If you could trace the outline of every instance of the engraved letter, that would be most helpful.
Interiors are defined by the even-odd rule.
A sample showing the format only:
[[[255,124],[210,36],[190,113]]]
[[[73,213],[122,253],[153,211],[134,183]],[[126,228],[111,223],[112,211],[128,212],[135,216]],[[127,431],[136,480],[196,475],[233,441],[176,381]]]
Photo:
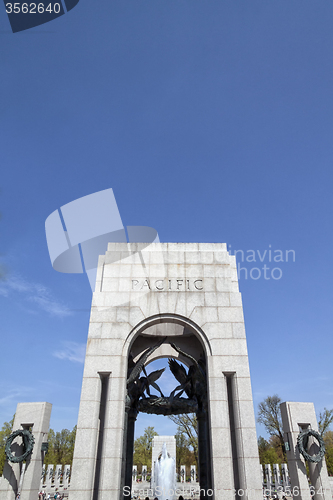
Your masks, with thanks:
[[[201,285],[203,280],[201,279],[199,279],[194,281],[194,285],[197,290],[203,290],[203,286],[202,285],[200,289],[197,285],[198,282],[201,282]]]
[[[179,290],[179,287],[182,286],[184,280],[180,279],[177,279],[177,290]]]
[[[151,289],[150,286],[149,280],[146,279],[143,284],[141,288],[141,291],[144,287],[148,287],[149,291]]]
[[[164,290],[164,280],[156,280],[155,282],[155,286],[157,290],[161,291]],[[158,283],[161,283],[162,284],[159,288]]]
[[[132,280],[132,290],[135,289],[135,288],[139,282],[138,280]]]

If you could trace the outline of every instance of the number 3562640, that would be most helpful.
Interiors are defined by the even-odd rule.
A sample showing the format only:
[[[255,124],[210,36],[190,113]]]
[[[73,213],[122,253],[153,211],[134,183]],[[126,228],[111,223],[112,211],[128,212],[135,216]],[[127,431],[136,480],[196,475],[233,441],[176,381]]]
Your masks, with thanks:
[[[23,14],[29,13],[34,14],[38,13],[40,14],[46,12],[51,13],[53,12],[57,14],[60,13],[61,8],[60,3],[56,3],[53,5],[50,3],[47,5],[43,3],[29,3],[31,4],[25,3],[22,4],[18,3],[6,3],[6,11],[8,14],[15,13],[25,13]]]

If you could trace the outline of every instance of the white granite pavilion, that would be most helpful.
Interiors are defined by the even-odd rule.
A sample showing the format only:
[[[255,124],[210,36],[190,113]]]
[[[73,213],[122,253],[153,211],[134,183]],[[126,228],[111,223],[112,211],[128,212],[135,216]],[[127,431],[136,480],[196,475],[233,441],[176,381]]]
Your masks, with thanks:
[[[200,496],[224,500],[235,499],[235,489],[240,491],[238,498],[262,499],[262,487],[242,304],[238,286],[235,257],[228,254],[225,244],[193,243],[109,243],[107,253],[99,258],[96,286],[93,298],[81,397],[69,500],[118,500],[123,497],[124,487],[131,483],[135,413],[127,407],[129,367],[138,364],[145,351],[149,354],[146,364],[161,357],[178,359],[190,368],[192,359],[204,364],[207,381],[207,403],[204,411],[198,410],[199,430],[199,486],[207,490]]]

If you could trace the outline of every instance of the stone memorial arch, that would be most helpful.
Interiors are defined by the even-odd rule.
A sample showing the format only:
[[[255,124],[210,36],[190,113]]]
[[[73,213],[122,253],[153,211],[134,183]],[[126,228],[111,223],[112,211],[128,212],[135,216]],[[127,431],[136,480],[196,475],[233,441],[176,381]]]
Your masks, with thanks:
[[[133,444],[135,419],[139,411],[162,414],[196,412],[198,419],[199,443],[199,478],[202,497],[227,500],[235,498],[258,499],[262,498],[262,489],[242,304],[238,286],[235,257],[228,254],[225,244],[191,243],[109,243],[107,253],[99,258],[96,286],[92,304],[72,473],[70,500],[117,500],[127,498],[132,476]],[[162,357],[168,357],[170,369],[175,377],[175,388],[169,395],[162,394],[158,385],[159,371],[151,372],[149,362]]]

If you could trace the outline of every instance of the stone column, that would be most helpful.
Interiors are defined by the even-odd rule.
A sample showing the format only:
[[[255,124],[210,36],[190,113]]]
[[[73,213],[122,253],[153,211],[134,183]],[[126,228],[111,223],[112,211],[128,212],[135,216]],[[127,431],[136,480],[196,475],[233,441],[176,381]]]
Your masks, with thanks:
[[[142,481],[146,482],[147,476],[147,465],[142,465]]]
[[[83,378],[79,413],[71,478],[71,488],[69,494],[69,500],[92,500],[94,485],[95,474],[97,454],[97,443],[100,429],[99,420],[101,400],[101,390],[102,386],[101,379],[97,371],[96,371]]]
[[[279,465],[277,464],[273,464],[273,470],[275,486],[276,489],[281,486],[281,479]]]
[[[56,490],[57,489],[59,490],[60,485],[60,481],[62,472],[62,465],[56,465],[55,478],[55,480],[54,484]]]
[[[243,367],[244,360],[239,359],[236,373],[229,375],[232,401],[234,424],[234,431],[237,457],[237,464],[239,483],[239,500],[249,500],[257,498],[262,495],[262,490],[260,472],[258,466],[259,462],[258,447],[256,438],[255,423],[250,376],[243,376],[244,366]]]
[[[48,465],[46,481],[46,486],[48,491],[50,491],[52,486],[52,482],[54,471],[54,466],[50,464],[51,465]]]
[[[282,478],[284,490],[286,492],[290,487],[290,480],[288,468],[287,464],[283,463],[281,466]]]
[[[264,488],[265,479],[264,477],[264,473],[263,469],[262,464],[260,464],[260,468],[262,479],[262,484]]]
[[[103,446],[101,455],[102,465],[99,486],[99,493],[98,500],[119,500],[123,495],[123,491],[121,487],[121,478],[124,432],[125,408],[126,383],[127,375],[127,357],[123,357],[115,363],[109,362],[113,370],[110,379],[105,410],[105,417]],[[134,425],[131,431],[132,433],[132,453],[130,473],[132,469],[134,437]],[[131,427],[131,421],[128,426]],[[125,497],[129,500],[130,497]]]
[[[306,464],[304,459],[298,449],[297,442],[297,438],[301,430],[311,427],[313,430],[318,431],[318,426],[313,403],[284,402],[280,405],[283,427],[285,436],[285,440],[288,444],[287,454],[289,471],[291,482],[291,491],[297,491],[298,500],[311,500],[311,496],[306,471]],[[319,464],[309,463],[310,478],[312,486],[315,490],[313,500],[331,500],[331,491],[324,457]],[[318,450],[317,444],[308,440],[310,445],[309,454],[316,454]]]
[[[47,440],[52,406],[50,403],[43,402],[39,403],[18,403],[13,426],[13,430],[31,429],[35,442],[32,454],[27,458],[24,475],[22,475],[23,463],[16,464],[6,461],[3,472],[3,477],[0,486],[0,494],[1,500],[15,500],[17,493],[21,492],[21,500],[36,500],[39,491],[43,461],[42,443]],[[18,437],[18,441],[12,444],[12,449],[16,449],[18,456],[22,453],[23,449],[21,444],[22,439]],[[22,478],[21,486],[19,483]]]
[[[191,483],[195,483],[196,481],[196,467],[195,465],[191,465],[191,472],[190,470],[191,478]]]
[[[67,490],[69,486],[70,472],[70,465],[65,465],[64,469],[63,478],[63,484],[64,490]]]
[[[138,475],[137,467],[138,466],[134,465],[132,467],[132,479],[135,483],[137,480],[137,473]]]
[[[269,464],[265,464],[265,468],[266,484],[266,491],[267,489],[270,493],[271,492],[272,486],[272,474],[271,465]]]
[[[229,413],[227,391],[227,379],[223,374],[221,369],[220,376],[218,376],[217,369],[210,361],[208,357],[209,402],[210,422],[211,444],[211,460],[209,465],[212,469],[213,483],[213,488],[216,493],[215,498],[223,500],[235,500],[234,487],[232,452]],[[199,482],[201,487],[200,466],[199,468]]]
[[[180,482],[183,483],[186,481],[186,467],[185,465],[181,465],[180,470]]]

